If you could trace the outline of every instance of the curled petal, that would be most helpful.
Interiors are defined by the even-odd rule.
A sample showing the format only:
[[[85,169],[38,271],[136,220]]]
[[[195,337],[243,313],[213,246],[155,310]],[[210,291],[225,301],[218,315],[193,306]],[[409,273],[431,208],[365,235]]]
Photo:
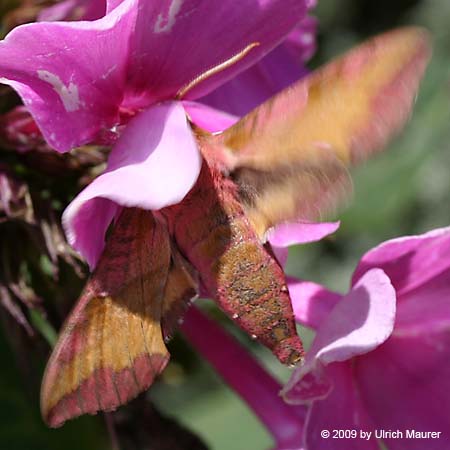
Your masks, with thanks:
[[[423,285],[442,273],[450,271],[450,227],[438,229],[418,236],[409,236],[390,240],[385,242],[366,253],[362,258],[355,271],[353,278],[353,284],[368,270],[373,267],[378,267],[384,270],[391,280],[400,299],[405,294]]]
[[[362,354],[369,352],[384,342],[391,335],[394,325],[396,306],[396,296],[389,279],[381,269],[373,269],[364,275],[348,294],[342,298],[320,326],[310,349],[306,356],[304,365],[295,371],[288,383],[283,390],[285,396],[289,399],[289,391],[294,388],[297,400],[304,397],[305,401],[314,398],[315,392],[310,386],[316,384],[322,387],[316,391],[325,396],[326,392],[324,386],[329,390],[329,384],[324,377],[319,376],[323,367],[331,363],[345,361]],[[314,380],[319,378],[319,382]]]
[[[133,2],[128,0],[110,14],[99,20],[91,22],[43,22],[24,25],[16,28],[0,43],[0,81],[13,87],[19,94],[36,121],[48,143],[58,151],[65,151],[93,140],[98,133],[116,124],[118,120],[118,109],[121,103],[126,76],[126,67],[128,60],[128,37],[135,21],[135,9],[132,8]]]
[[[196,181],[201,167],[201,157],[194,137],[188,125],[182,105],[178,102],[167,102],[151,108],[141,113],[130,122],[111,153],[106,171],[81,192],[65,211],[63,221],[69,242],[85,257],[92,268],[96,263],[103,247],[105,231],[116,211],[110,202],[120,206],[137,207],[148,210],[157,210],[169,205],[180,202]],[[100,213],[96,214],[96,207],[101,204],[104,211],[108,212],[107,217]]]
[[[394,324],[396,307],[396,295],[389,279],[381,269],[371,269],[336,306],[319,329],[309,352],[309,360],[320,360],[324,365],[334,362],[347,360],[355,356],[369,352],[384,342],[392,333]]]
[[[309,223],[305,222],[285,223],[278,225],[267,232],[267,238],[272,246],[281,247],[287,247],[291,245],[310,243],[318,241],[329,235],[334,233],[340,227],[340,222],[320,223]]]

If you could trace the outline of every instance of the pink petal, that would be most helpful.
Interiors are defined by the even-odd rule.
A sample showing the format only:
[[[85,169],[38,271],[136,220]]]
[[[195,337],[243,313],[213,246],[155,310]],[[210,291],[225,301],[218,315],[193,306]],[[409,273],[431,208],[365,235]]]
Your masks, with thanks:
[[[450,270],[447,270],[431,280],[412,291],[404,295],[401,300],[397,305],[397,316],[394,334],[397,336],[418,336],[429,333],[431,330],[450,329]]]
[[[315,42],[316,20],[310,17],[306,17],[300,23],[277,48],[272,51],[259,62],[225,84],[212,92],[201,100],[207,104],[239,116],[244,115],[280,91],[296,81],[307,73],[303,63],[312,56],[315,50]]]
[[[373,437],[368,440],[360,438],[360,429],[366,432],[374,430],[373,424],[355,388],[352,373],[351,365],[346,363],[334,363],[326,368],[329,377],[333,382],[333,388],[329,395],[324,399],[313,403],[309,410],[305,426],[304,442],[305,450],[379,450],[379,445]],[[333,438],[334,430],[357,430],[357,437],[351,437]],[[330,432],[330,436],[326,439],[321,436],[322,429]]]
[[[325,395],[330,383],[320,375],[323,371],[322,367],[334,362],[346,361],[356,356],[369,352],[383,343],[391,334],[394,326],[396,301],[395,292],[388,278],[381,269],[372,269],[364,275],[351,291],[338,302],[336,306],[322,323],[306,356],[304,364],[295,371],[283,391],[285,396],[289,399],[289,391],[295,389],[296,399],[310,400],[315,397]],[[317,384],[317,389],[311,389],[313,384]],[[305,377],[312,372],[313,377]]]
[[[230,114],[200,103],[188,101],[184,101],[183,105],[190,120],[199,127],[211,133],[223,131],[237,122],[239,118]]]
[[[409,430],[442,432],[440,437],[435,439],[385,439],[386,446],[391,450],[423,450],[441,450],[450,446],[450,326],[445,329],[429,329],[428,333],[424,333],[416,336],[392,337],[374,351],[356,359],[354,363],[354,372],[360,394],[378,429],[399,430],[404,433]]]
[[[283,43],[267,55],[257,64],[251,67],[241,74],[226,83],[206,96],[202,98],[202,102],[219,109],[222,109],[232,114],[243,116],[262,103],[280,91],[299,79],[307,73],[300,60],[300,51],[297,55],[293,55],[293,48],[287,43]]]
[[[416,236],[409,236],[390,240],[374,248],[364,255],[356,269],[353,278],[353,284],[368,270],[373,267],[378,267],[384,270],[391,280],[400,299],[407,292],[416,288],[442,273],[450,270],[450,227],[433,230],[425,234]]]
[[[335,232],[340,227],[340,222],[320,223],[311,223],[301,222],[280,224],[268,231],[267,238],[272,246],[281,247],[287,247],[292,245],[309,243],[318,241]]]
[[[306,7],[304,0],[241,0],[237,8],[235,0],[210,1],[186,0],[139,0],[139,9],[135,29],[130,41],[130,65],[127,104],[140,105],[173,97],[184,87],[199,76],[236,56],[252,44],[257,44],[250,51],[228,67],[205,79],[184,95],[184,99],[195,99],[205,95],[252,65],[266,54],[284,38],[305,15]],[[112,2],[109,8],[118,3]]]
[[[34,117],[48,143],[59,151],[67,151],[73,147],[92,141],[99,131],[107,129],[118,122],[118,108],[121,103],[128,59],[128,38],[135,21],[135,9],[133,0],[127,0],[108,16],[93,22],[44,22],[24,25],[16,28],[0,43],[0,78],[1,82],[12,86],[19,94]]]
[[[292,277],[287,277],[288,286],[296,321],[303,325],[316,329],[318,329],[336,305],[342,296],[339,294],[328,290],[322,286],[313,282],[300,280]]]
[[[149,210],[157,210],[169,205],[180,202],[196,181],[201,167],[201,157],[194,137],[187,122],[181,102],[166,102],[140,113],[129,123],[121,137],[113,149],[109,159],[107,170],[78,195],[65,211],[63,220],[69,242],[87,259],[91,267],[95,265],[103,247],[104,234],[115,211],[104,198],[121,206],[138,207]],[[107,218],[94,212],[99,203],[100,198],[104,209],[109,212]]]
[[[333,233],[339,228],[340,222],[326,223],[314,223],[298,222],[296,223],[285,223],[277,226],[269,230],[266,236],[276,256],[282,267],[286,265],[288,254],[287,247],[298,244],[304,244],[318,241],[327,236]]]

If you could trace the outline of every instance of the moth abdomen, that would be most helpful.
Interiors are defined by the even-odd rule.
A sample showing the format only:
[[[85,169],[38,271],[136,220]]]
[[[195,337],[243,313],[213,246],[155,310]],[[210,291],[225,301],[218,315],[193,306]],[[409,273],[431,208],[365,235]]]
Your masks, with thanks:
[[[302,345],[296,330],[289,294],[285,287],[284,273],[278,264],[257,240],[251,239],[233,246],[217,260],[217,300],[222,309],[253,337],[272,350],[282,363],[289,364],[294,364],[301,359],[303,352]]]
[[[224,177],[218,168],[211,166],[205,161],[197,183],[182,203],[169,208],[165,212],[170,228],[181,251],[198,272],[203,284],[211,297],[215,299],[221,309],[250,335],[272,350],[282,363],[292,364],[299,360],[303,352],[302,345],[297,333],[289,295],[285,288],[286,283],[283,271],[274,257],[265,249],[245,213],[238,195],[237,187],[231,179]]]

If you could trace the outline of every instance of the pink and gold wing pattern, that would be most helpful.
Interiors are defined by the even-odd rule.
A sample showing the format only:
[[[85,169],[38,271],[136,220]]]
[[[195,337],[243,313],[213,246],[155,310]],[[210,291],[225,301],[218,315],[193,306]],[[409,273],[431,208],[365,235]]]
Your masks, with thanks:
[[[293,220],[316,220],[324,213],[334,209],[336,203],[351,192],[351,181],[347,172],[348,167],[363,160],[376,151],[382,149],[389,139],[399,131],[409,116],[419,84],[430,56],[429,36],[423,29],[411,27],[391,31],[370,40],[296,83],[256,109],[223,133],[207,138],[220,149],[217,158],[237,184],[247,213],[259,236],[263,237],[267,229],[281,222]]]
[[[155,378],[165,367],[169,359],[169,354],[164,343],[164,335],[170,333],[177,314],[185,308],[179,305],[190,299],[196,292],[195,282],[180,265],[179,256],[172,256],[170,239],[166,227],[149,212],[136,209],[124,209],[114,227],[103,254],[82,295],[63,328],[60,338],[47,365],[41,392],[41,407],[44,420],[52,427],[60,426],[67,420],[86,413],[93,414],[100,410],[111,411],[135,397],[150,386]],[[178,286],[171,286],[174,281]]]

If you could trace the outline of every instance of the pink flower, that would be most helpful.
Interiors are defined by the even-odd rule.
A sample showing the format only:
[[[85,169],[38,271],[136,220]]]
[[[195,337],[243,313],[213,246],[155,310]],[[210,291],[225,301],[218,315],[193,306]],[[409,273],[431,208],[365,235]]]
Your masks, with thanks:
[[[244,0],[237,9],[234,1],[202,2],[195,0],[174,0],[170,2],[134,0],[109,0],[107,4],[107,13],[103,18],[90,22],[61,22],[28,24],[14,29],[0,45],[0,74],[2,82],[10,85],[19,93],[50,145],[62,152],[86,143],[118,140],[112,151],[106,171],[82,192],[65,212],[64,222],[70,243],[94,266],[103,249],[105,232],[112,219],[122,206],[156,210],[181,201],[197,179],[201,164],[201,157],[194,137],[186,120],[186,113],[209,129],[230,125],[236,118],[192,101],[209,93],[258,61],[273,48],[305,17],[306,2],[297,0]]]
[[[354,273],[351,291],[343,297],[314,284],[291,280],[290,289],[297,321],[318,330],[303,367],[297,369],[283,391],[284,398],[291,403],[310,404],[306,420],[304,440],[305,449],[378,449],[375,429],[388,449],[442,449],[450,446],[450,313],[450,227],[419,235],[390,240],[371,250],[363,256]],[[370,439],[323,439],[319,431],[335,429],[371,432]],[[412,438],[407,429],[422,432],[440,432],[439,437],[426,439]],[[380,435],[380,430],[400,430],[402,435]]]

